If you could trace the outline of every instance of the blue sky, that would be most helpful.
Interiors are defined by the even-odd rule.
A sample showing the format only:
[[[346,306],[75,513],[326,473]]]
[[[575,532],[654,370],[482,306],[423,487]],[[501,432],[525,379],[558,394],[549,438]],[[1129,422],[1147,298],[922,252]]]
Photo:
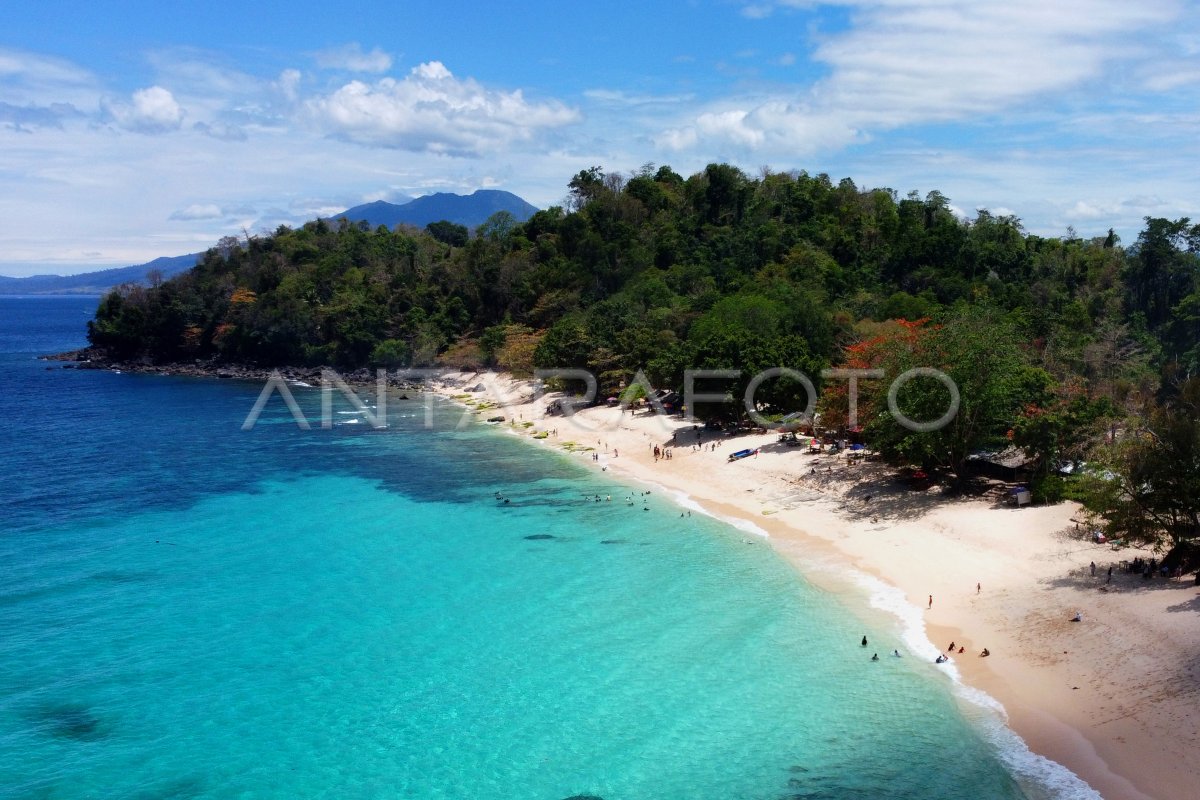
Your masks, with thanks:
[[[126,2],[74,3],[49,1],[7,9],[0,33],[0,274],[68,273],[130,264],[207,248],[221,236],[274,229],[374,199],[396,200],[436,191],[510,190],[543,207],[561,202],[572,174],[594,165],[626,174],[651,161],[690,175],[712,161],[730,161],[748,172],[802,170],[900,192],[940,190],[968,218],[979,208],[1020,216],[1027,230],[1044,235],[1100,235],[1113,226],[1129,244],[1147,216],[1200,216],[1200,17],[1195,4],[1170,0],[759,0],[586,4],[528,2],[510,7],[443,2],[333,3]]]

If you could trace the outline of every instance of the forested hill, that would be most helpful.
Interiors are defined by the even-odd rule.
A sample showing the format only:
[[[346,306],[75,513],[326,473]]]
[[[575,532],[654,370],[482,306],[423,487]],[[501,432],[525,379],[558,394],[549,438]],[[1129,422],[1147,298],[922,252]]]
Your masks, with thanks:
[[[1101,352],[1137,351],[1145,367],[1171,360],[1194,370],[1200,360],[1195,249],[1200,235],[1188,222],[1153,219],[1128,251],[1111,237],[1089,240],[1027,236],[1018,219],[980,211],[970,222],[955,218],[941,193],[899,195],[888,189],[860,189],[847,179],[835,184],[825,175],[771,174],[753,180],[729,165],[715,164],[686,179],[666,167],[625,177],[595,168],[580,172],[570,183],[567,207],[538,211],[523,224],[500,212],[468,238],[465,228],[442,221],[422,231],[317,222],[209,250],[195,269],[151,289],[127,288],[106,298],[90,331],[92,342],[121,357],[146,356],[156,361],[215,357],[232,362],[307,365],[430,364],[440,359],[528,367],[535,347],[538,363],[587,367],[616,376],[644,368],[653,379],[671,383],[685,366],[728,361],[782,361],[808,367],[841,361],[844,348],[887,319],[937,317],[956,304],[987,305],[1007,314],[1043,358],[1078,375]]]
[[[1042,501],[1078,491],[1114,536],[1190,544],[1200,529],[1200,224],[1150,217],[1135,242],[1124,248],[1113,234],[1089,240],[1028,235],[1017,218],[979,211],[971,221],[957,218],[940,192],[899,194],[803,173],[748,177],[732,166],[715,164],[686,179],[666,167],[625,176],[588,168],[571,180],[565,208],[544,209],[522,223],[499,212],[473,232],[446,220],[421,229],[319,221],[261,237],[224,241],[192,270],[152,288],[128,287],[107,295],[89,328],[90,340],[112,360],[341,367],[430,365],[493,366],[519,373],[538,367],[587,369],[599,378],[602,394],[645,388],[633,379],[641,369],[654,387],[680,388],[686,368],[742,370],[725,388],[738,398],[758,371],[782,366],[801,371],[816,383],[822,427],[865,436],[873,450],[898,464],[917,464],[962,486],[980,449],[1022,451],[1035,496]],[[948,389],[936,379],[911,380],[892,397],[881,380],[859,382],[859,427],[848,417],[847,382],[821,377],[828,366],[882,370],[889,381],[915,367],[937,367],[956,385],[962,404],[934,430],[919,431],[898,420],[937,420],[947,409]],[[784,377],[758,386],[757,409],[778,415],[814,407],[803,382]],[[746,414],[741,404],[727,401],[688,411],[729,420]],[[1086,460],[1090,471],[1063,475]]]

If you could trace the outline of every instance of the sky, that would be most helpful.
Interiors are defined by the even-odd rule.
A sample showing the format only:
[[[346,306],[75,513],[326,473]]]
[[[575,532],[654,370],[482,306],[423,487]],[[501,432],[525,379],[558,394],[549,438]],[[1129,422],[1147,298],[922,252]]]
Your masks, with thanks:
[[[108,2],[43,2],[8,6],[0,33],[0,275],[71,274],[204,250],[223,236],[261,233],[379,199],[397,202],[426,193],[505,189],[542,208],[563,203],[571,176],[593,166],[629,175],[650,162],[689,176],[715,161],[735,164],[749,175],[794,170],[905,194],[938,190],[968,220],[981,208],[1018,217],[1028,232],[1046,236],[1103,236],[1111,226],[1130,245],[1148,216],[1200,218],[1200,8],[1180,0],[739,0],[585,3],[359,2]]]

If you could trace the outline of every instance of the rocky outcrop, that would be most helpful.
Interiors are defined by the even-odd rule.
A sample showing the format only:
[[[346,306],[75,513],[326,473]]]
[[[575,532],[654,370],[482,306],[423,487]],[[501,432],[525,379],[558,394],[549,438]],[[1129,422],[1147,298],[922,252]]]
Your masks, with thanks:
[[[45,361],[62,362],[63,369],[104,369],[124,372],[262,382],[277,371],[285,380],[306,383],[316,386],[320,384],[325,370],[334,369],[329,367],[266,367],[251,365],[233,364],[212,359],[158,364],[146,358],[129,360],[114,358],[101,348],[88,347],[78,350],[42,356]],[[366,367],[350,371],[332,370],[347,384],[355,386],[375,386],[377,381],[377,372]],[[387,386],[394,388],[418,390],[423,387],[423,380],[406,374],[404,370],[392,370],[387,373]]]

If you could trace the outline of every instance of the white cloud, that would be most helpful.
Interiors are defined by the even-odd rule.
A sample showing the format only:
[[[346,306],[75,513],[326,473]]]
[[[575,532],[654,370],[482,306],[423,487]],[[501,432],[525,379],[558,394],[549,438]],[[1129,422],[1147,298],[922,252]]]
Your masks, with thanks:
[[[352,72],[383,73],[392,67],[392,57],[377,47],[368,52],[364,52],[358,43],[351,43],[340,47],[317,52],[314,56],[318,66],[327,69],[343,70]]]
[[[223,141],[238,142],[247,141],[249,137],[245,130],[237,126],[223,123],[215,123],[197,122],[193,124],[194,129],[210,137]]]
[[[752,104],[747,108],[727,108],[700,113],[687,126],[665,131],[654,140],[659,146],[678,151],[712,144],[728,146],[742,152],[787,153],[789,158],[813,154],[823,149],[839,149],[854,142],[865,140],[865,134],[847,124],[846,120],[837,116],[816,113],[809,107],[784,100],[765,100]]]
[[[0,101],[0,125],[24,132],[30,132],[39,128],[62,128],[64,121],[69,119],[84,116],[71,104],[53,103],[48,106],[37,106],[33,105],[19,106]]]
[[[295,102],[298,97],[298,92],[303,73],[295,69],[285,69],[281,74],[274,85],[281,94],[290,102]]]
[[[774,8],[770,3],[753,3],[742,7],[741,14],[749,19],[763,19],[770,16],[773,12]]]
[[[1017,102],[1078,85],[1088,79],[1099,77],[1106,62],[1131,56],[1130,33],[1171,19],[1170,4],[1144,5],[1115,0],[1092,0],[1080,3],[1048,3],[1043,0],[1009,0],[1002,2],[943,0],[916,0],[910,3],[862,2],[849,31],[829,38],[818,47],[813,57],[833,68],[831,77],[817,87],[817,94],[829,107],[887,127],[929,120],[960,119],[971,115],[992,113]]]
[[[178,130],[182,123],[185,113],[169,90],[157,85],[134,91],[130,102],[118,101],[103,101],[102,106],[112,120],[121,128],[138,133],[155,134]]]
[[[1200,69],[1196,68],[1194,59],[1186,63],[1176,62],[1158,65],[1155,71],[1146,75],[1144,79],[1144,87],[1151,91],[1163,93],[1171,92],[1186,87],[1200,86]]]
[[[87,71],[61,59],[0,47],[0,127],[25,133],[48,128],[60,128],[71,119],[81,119],[86,115],[84,109],[95,108],[99,92],[94,77]]]
[[[1062,210],[1061,214],[1065,219],[1085,221],[1139,218],[1146,216],[1161,216],[1164,209],[1171,205],[1156,195],[1137,195],[1128,197],[1108,200],[1078,200],[1071,206]],[[1171,215],[1168,210],[1167,216]]]
[[[694,94],[665,94],[661,95],[632,93],[617,89],[590,89],[584,91],[583,95],[588,99],[602,104],[616,106],[626,106],[676,105],[694,100]]]
[[[170,220],[182,221],[189,221],[212,220],[224,218],[225,214],[219,206],[215,204],[193,204],[174,212],[169,217]]]
[[[831,74],[817,83],[763,97],[726,98],[719,109],[703,110],[657,139],[743,147],[752,142],[782,148],[761,153],[766,156],[792,149],[807,152],[839,145],[838,131],[845,136],[841,144],[860,139],[854,132],[886,131],[910,125],[954,121],[993,115],[1100,79],[1109,64],[1145,55],[1134,34],[1148,28],[1162,28],[1181,14],[1178,2],[1135,4],[1120,0],[1083,0],[1056,2],[1041,0],[785,0],[774,5],[804,8],[832,5],[850,7],[849,28],[820,37],[811,58],[828,66]],[[757,19],[775,7],[756,3],[744,6],[743,13]],[[729,119],[734,110],[742,114],[739,125],[712,125],[712,114]]]
[[[90,83],[90,74],[81,68],[62,59],[5,48],[0,48],[0,80],[9,81],[19,77],[27,79],[33,77],[44,82],[67,83]]]
[[[373,84],[352,81],[329,95],[311,98],[305,103],[312,120],[327,134],[361,143],[404,150],[459,155],[476,155],[500,150],[513,142],[529,140],[540,130],[556,128],[579,120],[579,113],[558,102],[530,103],[519,90],[508,92],[487,89],[472,79],[457,79],[442,63],[434,61],[416,66],[405,79],[384,78]]]

